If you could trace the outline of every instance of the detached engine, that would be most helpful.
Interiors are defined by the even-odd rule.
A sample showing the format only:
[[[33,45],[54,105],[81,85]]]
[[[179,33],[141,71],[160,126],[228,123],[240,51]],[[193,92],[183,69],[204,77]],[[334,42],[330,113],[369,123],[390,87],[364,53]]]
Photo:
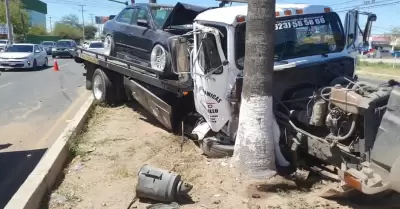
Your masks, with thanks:
[[[298,147],[310,154],[330,163],[340,165],[344,160],[355,165],[362,161],[369,160],[369,152],[372,147],[383,115],[386,109],[387,102],[394,82],[381,86],[376,86],[363,82],[351,82],[345,85],[335,84],[329,87],[316,88],[307,90],[303,89],[299,90],[288,100],[280,102],[285,112],[284,114],[278,107],[277,118],[289,131],[291,142],[287,142],[292,146],[292,151],[296,151]],[[312,94],[305,98],[301,91]],[[303,99],[303,103],[295,102]],[[303,98],[298,97],[302,94]]]

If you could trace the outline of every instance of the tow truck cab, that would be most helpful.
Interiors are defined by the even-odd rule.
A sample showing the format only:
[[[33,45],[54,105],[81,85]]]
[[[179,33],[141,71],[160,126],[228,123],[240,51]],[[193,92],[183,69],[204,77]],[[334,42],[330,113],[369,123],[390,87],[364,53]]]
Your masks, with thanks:
[[[247,5],[211,9],[203,12],[196,17],[193,26],[194,38],[189,60],[174,56],[183,53],[178,51],[183,48],[186,52],[188,47],[180,47],[181,43],[175,42],[173,48],[179,52],[171,53],[177,65],[175,70],[177,74],[186,75],[190,73],[194,86],[193,90],[196,109],[206,120],[211,130],[217,132],[230,123],[237,122],[238,114],[238,105],[236,101],[240,100],[240,96],[244,62],[246,27]],[[337,74],[353,77],[356,63],[357,47],[362,42],[367,44],[372,22],[377,19],[374,14],[351,11],[347,13],[344,27],[338,15],[329,7],[321,5],[297,4],[276,4],[276,11],[274,68],[277,73],[275,78],[290,76],[298,76],[295,72],[283,75],[280,71],[320,63],[336,62],[346,66]],[[360,15],[368,15],[368,21],[361,37],[358,21]],[[283,88],[277,87],[274,97],[279,99],[283,93],[278,90]],[[316,80],[324,77],[320,71],[312,75]],[[291,79],[281,79],[282,86],[288,86]],[[236,132],[235,128],[229,132]]]

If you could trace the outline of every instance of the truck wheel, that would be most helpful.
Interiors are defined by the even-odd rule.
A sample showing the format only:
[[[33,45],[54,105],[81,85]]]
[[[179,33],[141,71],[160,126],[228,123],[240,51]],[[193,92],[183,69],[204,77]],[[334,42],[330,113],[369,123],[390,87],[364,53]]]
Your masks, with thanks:
[[[211,158],[220,158],[229,157],[233,155],[234,145],[223,144],[216,140],[211,137],[205,137],[200,145],[200,146],[202,150],[205,155]]]
[[[151,68],[164,74],[170,72],[165,72],[165,71],[169,66],[170,55],[169,54],[161,45],[157,44],[153,47],[151,54],[151,61],[150,59]]]
[[[92,91],[94,98],[94,102],[97,104],[113,104],[114,100],[114,94],[113,96],[114,90],[113,85],[107,74],[102,70],[97,68],[93,74],[92,84]]]
[[[104,54],[108,56],[114,56],[114,58],[116,54],[115,53],[115,46],[113,38],[112,39],[111,35],[107,35],[104,42]]]

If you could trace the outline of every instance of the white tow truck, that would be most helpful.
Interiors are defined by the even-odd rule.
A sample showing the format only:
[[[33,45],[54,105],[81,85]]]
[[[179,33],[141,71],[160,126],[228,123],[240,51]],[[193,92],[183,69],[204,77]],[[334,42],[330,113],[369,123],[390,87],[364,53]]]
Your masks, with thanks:
[[[332,177],[343,181],[348,185],[367,194],[372,194],[391,189],[400,192],[400,156],[399,138],[393,134],[400,126],[400,122],[393,122],[393,118],[400,119],[400,111],[395,108],[395,103],[400,101],[400,89],[393,80],[378,87],[358,80],[354,74],[356,65],[357,47],[361,42],[366,43],[370,34],[372,22],[376,20],[376,15],[352,10],[347,13],[343,25],[338,15],[329,6],[302,4],[276,4],[274,86],[275,115],[282,133],[279,146],[286,160],[296,165],[296,159],[312,157],[318,160],[321,174],[327,173],[322,165],[331,164],[336,168],[328,174]],[[178,75],[178,79],[170,80],[157,76],[139,64],[122,59],[78,48],[74,54],[76,62],[85,64],[86,71],[87,89],[92,90],[96,102],[112,104],[129,99],[135,99],[169,130],[175,133],[185,133],[197,139],[205,154],[211,157],[224,157],[232,154],[238,123],[240,105],[244,57],[247,5],[224,7],[224,1],[219,8],[211,8],[201,13],[195,18],[192,32],[170,38],[170,61],[174,72]],[[367,18],[366,26],[362,31],[357,20],[364,14]]]

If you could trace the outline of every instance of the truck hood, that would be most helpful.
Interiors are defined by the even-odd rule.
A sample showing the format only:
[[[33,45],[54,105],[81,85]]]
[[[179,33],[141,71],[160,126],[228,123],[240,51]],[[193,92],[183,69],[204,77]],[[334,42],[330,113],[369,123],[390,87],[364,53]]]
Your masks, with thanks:
[[[20,52],[4,52],[0,53],[0,58],[13,59],[24,58],[32,55],[32,53]]]
[[[174,25],[181,25],[192,24],[197,15],[204,11],[209,9],[209,8],[193,5],[178,2],[175,6],[162,27],[162,29],[168,28],[169,26]]]

